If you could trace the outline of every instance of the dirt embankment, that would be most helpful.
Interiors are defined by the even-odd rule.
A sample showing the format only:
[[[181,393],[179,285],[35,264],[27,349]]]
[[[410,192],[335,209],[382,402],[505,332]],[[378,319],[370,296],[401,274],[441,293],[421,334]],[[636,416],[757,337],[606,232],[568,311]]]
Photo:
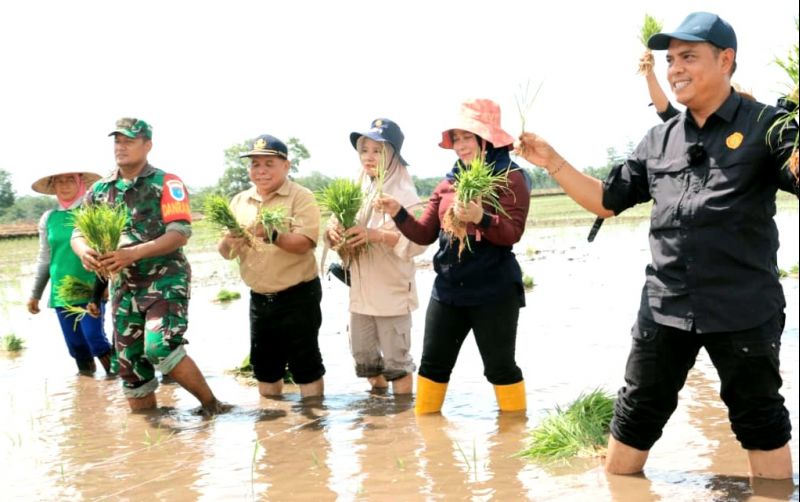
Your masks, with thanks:
[[[31,222],[31,223],[0,224],[0,239],[4,239],[36,236],[38,233],[38,227],[36,223]]]

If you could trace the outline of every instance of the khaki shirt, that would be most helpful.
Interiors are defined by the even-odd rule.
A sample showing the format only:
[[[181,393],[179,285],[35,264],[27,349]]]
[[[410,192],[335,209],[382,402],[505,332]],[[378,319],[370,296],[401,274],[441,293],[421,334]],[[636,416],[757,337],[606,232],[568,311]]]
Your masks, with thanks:
[[[317,264],[313,248],[304,254],[290,253],[273,244],[268,244],[260,239],[254,239],[252,247],[242,247],[238,254],[240,274],[246,285],[256,292],[262,294],[279,292],[298,284],[312,280],[318,276]],[[247,228],[253,228],[262,207],[284,206],[292,219],[289,225],[289,232],[306,236],[316,244],[319,236],[320,213],[312,192],[288,179],[278,190],[262,198],[254,187],[239,193],[233,197],[230,206],[238,222]]]

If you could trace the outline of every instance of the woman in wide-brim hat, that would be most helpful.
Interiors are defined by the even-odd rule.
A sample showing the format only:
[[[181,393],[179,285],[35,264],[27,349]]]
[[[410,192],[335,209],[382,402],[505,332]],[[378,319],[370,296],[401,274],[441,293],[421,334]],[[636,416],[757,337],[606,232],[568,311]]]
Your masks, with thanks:
[[[91,285],[95,285],[96,275],[92,272],[85,270],[70,246],[71,235],[74,228],[72,210],[79,206],[88,187],[100,178],[98,174],[87,172],[61,172],[41,178],[32,184],[32,190],[47,195],[55,195],[58,207],[44,212],[39,222],[39,247],[34,284],[27,305],[29,313],[36,314],[40,313],[39,303],[46,285],[50,280],[50,293],[47,306],[55,309],[69,353],[75,360],[80,373],[93,374],[95,370],[94,357],[99,358],[108,374],[116,373],[116,359],[114,350],[105,333],[103,318],[105,301],[100,303],[98,316],[86,315],[77,320],[65,310],[69,305],[60,298],[56,291],[65,277],[72,276]],[[93,299],[88,297],[72,305],[84,307]]]
[[[500,127],[500,107],[489,99],[475,99],[463,103],[454,125],[442,133],[440,147],[454,150],[458,158],[447,176],[437,185],[422,215],[417,219],[390,197],[382,197],[375,205],[391,215],[399,230],[412,241],[424,245],[438,240],[439,246],[433,260],[436,275],[427,312],[422,355],[418,374],[415,413],[420,414],[439,412],[442,406],[452,370],[462,344],[472,330],[484,364],[484,375],[494,386],[500,411],[520,411],[526,408],[525,386],[522,373],[515,360],[516,333],[519,310],[525,303],[521,269],[511,249],[524,232],[530,200],[530,187],[523,172],[509,157],[514,138]],[[497,193],[502,211],[480,201],[471,201],[466,204],[456,203],[454,182],[458,173],[477,157],[481,156],[494,173],[506,176],[508,186]],[[451,205],[456,217],[466,224],[467,251],[460,253],[458,244],[442,227]]]
[[[411,394],[413,389],[413,374],[416,368],[410,353],[411,339],[411,313],[419,306],[416,290],[414,257],[422,253],[427,246],[415,244],[401,234],[391,219],[373,210],[372,201],[381,194],[389,194],[410,212],[423,207],[401,153],[404,136],[398,125],[390,119],[380,118],[372,121],[369,131],[351,133],[350,142],[358,153],[361,166],[358,177],[363,191],[363,202],[356,218],[357,224],[346,231],[336,224],[330,224],[325,236],[331,244],[337,245],[344,240],[346,246],[362,248],[358,260],[349,268],[350,288],[350,314],[349,335],[351,352],[354,359],[356,375],[367,379],[374,390],[386,389],[391,382],[393,394]]]

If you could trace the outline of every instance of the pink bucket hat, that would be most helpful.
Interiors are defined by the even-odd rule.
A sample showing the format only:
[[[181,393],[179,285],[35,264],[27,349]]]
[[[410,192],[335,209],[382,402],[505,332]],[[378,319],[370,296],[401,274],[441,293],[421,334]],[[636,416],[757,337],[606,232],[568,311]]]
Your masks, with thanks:
[[[494,147],[499,148],[513,144],[514,138],[500,127],[501,114],[499,105],[488,99],[474,99],[462,103],[456,125],[449,129],[442,132],[442,140],[439,144],[440,148],[449,149],[453,148],[450,132],[456,129],[468,131],[491,143]]]

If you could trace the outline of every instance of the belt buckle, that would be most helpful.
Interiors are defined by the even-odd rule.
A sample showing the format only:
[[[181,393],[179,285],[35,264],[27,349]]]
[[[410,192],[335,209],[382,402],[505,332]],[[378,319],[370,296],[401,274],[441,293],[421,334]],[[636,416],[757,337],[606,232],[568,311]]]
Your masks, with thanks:
[[[277,300],[278,294],[276,293],[266,293],[262,296],[264,296],[267,302],[271,303]]]

